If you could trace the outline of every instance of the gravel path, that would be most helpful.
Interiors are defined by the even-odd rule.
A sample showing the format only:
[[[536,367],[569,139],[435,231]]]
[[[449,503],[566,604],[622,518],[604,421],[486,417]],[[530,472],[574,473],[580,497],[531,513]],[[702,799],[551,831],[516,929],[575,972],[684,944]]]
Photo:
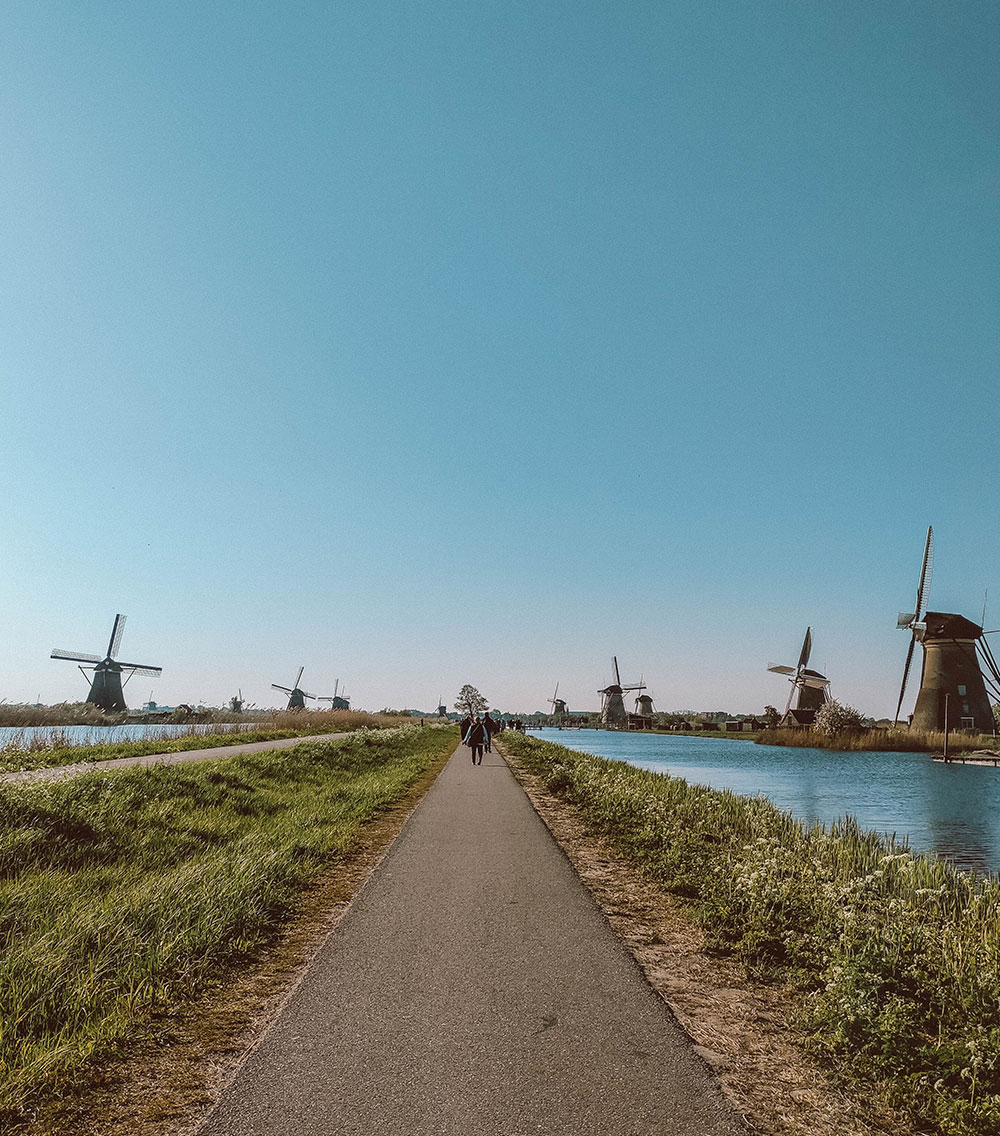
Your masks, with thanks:
[[[328,939],[274,1023],[245,1061],[200,1130],[200,1136],[632,1136],[746,1136],[747,1130],[725,1101],[700,1058],[609,927],[497,753],[473,768],[466,748],[460,746],[360,896]]]

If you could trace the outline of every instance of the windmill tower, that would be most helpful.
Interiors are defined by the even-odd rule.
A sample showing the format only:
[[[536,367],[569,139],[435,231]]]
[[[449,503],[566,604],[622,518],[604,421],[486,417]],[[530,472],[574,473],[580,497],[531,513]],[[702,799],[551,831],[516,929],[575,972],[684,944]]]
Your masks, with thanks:
[[[628,715],[625,705],[623,695],[628,692],[645,690],[645,685],[641,683],[627,686],[622,686],[616,656],[613,656],[613,668],[616,681],[598,692],[603,696],[600,724],[610,728],[628,728]]]
[[[349,700],[345,694],[339,694],[339,678],[335,683],[335,692],[334,696],[321,696],[317,701],[326,701],[330,702],[330,710],[346,710],[350,709],[350,704]]]
[[[292,689],[276,684],[272,684],[272,688],[283,692],[289,695],[287,710],[300,709],[305,709],[305,699],[316,699],[316,696],[300,689],[299,684],[305,667],[301,666]]]
[[[122,688],[134,674],[158,676],[162,673],[162,668],[148,665],[119,662],[117,658],[126,618],[122,613],[116,615],[105,658],[95,655],[53,649],[49,657],[68,660],[90,665],[79,668],[86,678],[88,669],[93,671],[87,701],[106,711],[123,711],[127,709]],[[123,684],[122,673],[128,672]]]
[[[792,714],[789,724],[811,725],[815,718],[816,711],[829,700],[829,679],[817,671],[807,668],[812,648],[811,627],[807,627],[796,667],[781,665],[769,664],[767,668],[769,672],[788,675],[791,686],[782,722]],[[796,703],[794,709],[791,705],[794,698]]]
[[[635,711],[635,716],[642,718],[652,720],[655,714],[652,696],[645,694],[641,694],[636,698]]]
[[[552,715],[555,719],[557,724],[561,724],[568,712],[568,707],[565,700],[558,699],[558,693],[559,683],[557,682],[552,699],[547,700],[552,707]]]
[[[448,714],[447,707],[442,701],[442,696],[439,695],[437,710],[437,717],[447,718]]]
[[[927,731],[940,731],[946,728],[964,728],[993,733],[993,716],[977,651],[977,647],[992,673],[996,666],[987,643],[983,639],[983,628],[958,614],[926,611],[933,557],[933,527],[928,527],[923,558],[918,582],[914,612],[898,614],[897,628],[911,632],[894,721],[898,724],[915,646],[918,641],[924,649],[920,685],[911,721],[912,727]]]

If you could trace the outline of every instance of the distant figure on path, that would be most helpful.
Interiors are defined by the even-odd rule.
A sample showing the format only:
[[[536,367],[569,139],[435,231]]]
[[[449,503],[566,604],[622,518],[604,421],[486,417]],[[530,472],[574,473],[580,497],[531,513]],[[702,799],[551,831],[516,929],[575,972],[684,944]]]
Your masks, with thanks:
[[[477,716],[470,728],[467,737],[467,743],[472,751],[472,761],[473,765],[482,763],[483,750],[488,740],[488,733],[482,720]]]
[[[486,732],[485,743],[485,752],[492,753],[491,744],[492,737],[499,729],[499,725],[497,721],[491,717],[487,709],[483,719],[483,724]]]
[[[467,715],[459,721],[460,735],[462,744],[467,744],[469,730],[473,724],[473,720],[469,714],[465,714]]]

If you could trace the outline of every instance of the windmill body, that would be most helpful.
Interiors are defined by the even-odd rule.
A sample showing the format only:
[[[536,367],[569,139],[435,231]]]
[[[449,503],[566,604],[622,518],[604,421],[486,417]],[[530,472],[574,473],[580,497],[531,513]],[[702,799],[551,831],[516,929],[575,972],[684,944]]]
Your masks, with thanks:
[[[88,670],[92,670],[91,685],[86,701],[105,711],[112,712],[126,711],[127,707],[124,697],[122,676],[127,672],[125,684],[134,673],[156,677],[162,673],[162,668],[144,664],[120,662],[117,657],[127,616],[120,613],[116,615],[106,655],[102,656],[53,649],[50,657],[77,662],[85,675]]]
[[[552,707],[552,716],[560,725],[568,713],[568,707],[566,701],[558,698],[558,691],[559,685],[557,681],[553,697],[547,700]]]
[[[923,648],[923,660],[920,686],[912,718],[912,727],[926,731],[965,728],[988,732],[993,731],[993,715],[977,653],[977,644],[981,639],[983,628],[958,614],[927,612],[923,620],[925,627],[917,633]]]
[[[933,530],[929,525],[918,583],[914,611],[898,614],[897,628],[911,631],[911,638],[905,662],[895,719],[898,724],[915,646],[919,641],[923,652],[920,687],[911,721],[913,727],[926,731],[964,728],[993,733],[994,720],[979,657],[979,653],[995,672],[995,661],[983,637],[983,627],[958,614],[927,611],[933,555]],[[995,674],[990,681],[995,686]]]
[[[280,691],[288,695],[287,710],[306,709],[305,699],[316,699],[315,695],[301,689],[299,685],[305,667],[301,667],[292,688],[288,688],[277,684],[272,684],[272,688]]]
[[[616,681],[598,692],[603,696],[600,724],[608,728],[627,728],[629,719],[624,699],[625,693],[639,691],[646,689],[643,683],[626,686],[621,683],[616,655],[613,659],[613,668]]]
[[[829,700],[830,681],[825,675],[808,667],[812,646],[811,627],[807,627],[797,665],[793,667],[785,665],[768,665],[768,672],[788,675],[791,686],[781,725],[794,726],[812,725],[817,711]]]

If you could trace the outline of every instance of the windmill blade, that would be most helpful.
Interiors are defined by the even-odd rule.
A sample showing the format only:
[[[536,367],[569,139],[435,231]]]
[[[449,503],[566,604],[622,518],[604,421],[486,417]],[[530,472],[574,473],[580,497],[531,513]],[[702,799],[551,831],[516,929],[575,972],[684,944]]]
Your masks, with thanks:
[[[280,691],[290,695],[292,693],[292,689],[281,686],[277,684],[271,684],[272,688]]]
[[[309,692],[301,691],[303,698],[306,698],[315,700],[317,696]]]
[[[92,662],[96,663],[102,661],[102,657],[86,653],[70,652],[57,649],[53,649],[51,653],[50,658],[64,659],[77,662]]]
[[[116,614],[115,621],[109,642],[108,656],[114,659],[118,652],[125,624],[127,617],[123,614]]]
[[[140,664],[124,663],[119,663],[123,670],[128,669],[134,674],[157,676],[161,675],[162,671],[161,667],[148,666]]]
[[[900,711],[904,697],[916,641],[915,633],[911,638],[905,662],[900,691],[894,718],[894,724],[898,724]]]
[[[617,685],[621,686],[620,674],[617,661],[617,657],[613,655],[613,664],[615,676],[615,681]]]
[[[554,702],[557,700],[559,684],[557,681],[555,688],[553,699],[548,700]]]
[[[812,643],[811,632],[811,627],[807,627],[800,654],[798,664],[798,670],[802,670],[808,666],[809,659],[811,652]]]
[[[796,674],[796,669],[786,665],[775,665],[769,664],[766,668],[768,672],[788,675]]]
[[[794,679],[790,679],[790,689],[788,698],[786,705],[784,714],[787,715],[789,712],[791,704],[797,685],[796,681]]]
[[[298,688],[301,678],[302,674],[304,671],[304,666],[300,668],[297,677],[293,685],[293,688]]]
[[[933,535],[932,526],[928,526],[923,557],[916,597],[916,619],[921,620],[926,611],[926,604],[929,594],[930,580],[933,563]]]

